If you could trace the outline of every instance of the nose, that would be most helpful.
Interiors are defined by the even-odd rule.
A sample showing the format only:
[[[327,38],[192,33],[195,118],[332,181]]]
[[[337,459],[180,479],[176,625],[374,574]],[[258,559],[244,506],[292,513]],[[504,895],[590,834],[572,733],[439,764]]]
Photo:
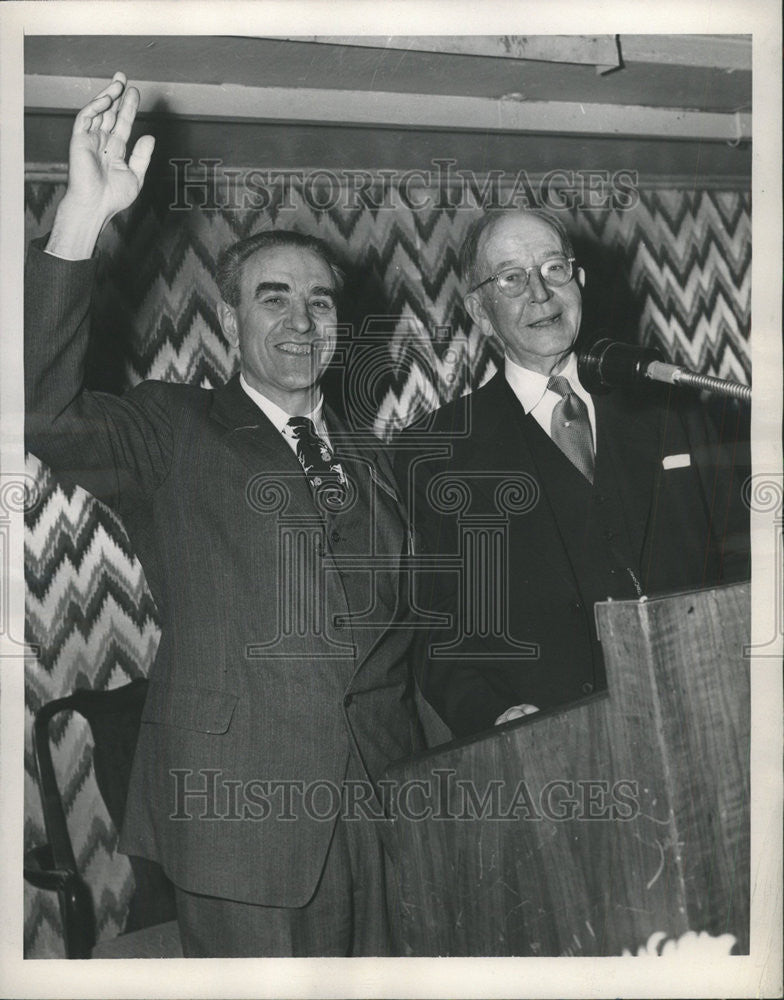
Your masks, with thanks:
[[[529,278],[527,292],[530,300],[537,303],[544,303],[552,297],[552,291],[542,278],[538,268],[534,268],[529,273]]]
[[[292,298],[287,319],[287,326],[292,330],[300,334],[305,334],[310,332],[314,326],[313,320],[310,314],[306,300],[302,299]]]

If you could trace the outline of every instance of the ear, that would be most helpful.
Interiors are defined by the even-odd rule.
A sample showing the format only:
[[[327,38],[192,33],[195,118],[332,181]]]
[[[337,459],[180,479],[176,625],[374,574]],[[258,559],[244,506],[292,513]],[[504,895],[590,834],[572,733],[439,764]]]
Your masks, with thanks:
[[[223,332],[227,340],[231,346],[237,348],[239,345],[239,337],[236,313],[235,309],[223,300],[218,302],[217,311],[220,324]]]
[[[493,332],[493,328],[478,292],[470,292],[464,299],[464,305],[473,322],[479,327],[482,332],[489,335]]]
[[[577,282],[581,289],[585,287],[586,276],[583,268],[578,266],[576,273]]]

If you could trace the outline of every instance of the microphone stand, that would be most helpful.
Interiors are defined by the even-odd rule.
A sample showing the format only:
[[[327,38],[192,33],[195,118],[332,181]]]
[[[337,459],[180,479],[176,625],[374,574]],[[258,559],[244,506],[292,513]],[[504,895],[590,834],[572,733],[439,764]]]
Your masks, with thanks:
[[[682,385],[751,402],[751,387],[736,382],[694,372],[684,367],[665,363],[659,349],[637,347],[605,338],[599,340],[588,349],[581,352],[578,358],[578,373],[581,382],[589,392],[596,393],[606,392],[613,388],[638,384],[648,381],[656,381],[676,385]]]
[[[747,402],[751,402],[751,387],[740,383],[694,372],[684,367],[672,365],[657,361],[651,361],[647,367],[645,374],[645,379],[669,383],[675,385],[683,385],[706,391],[740,399]]]

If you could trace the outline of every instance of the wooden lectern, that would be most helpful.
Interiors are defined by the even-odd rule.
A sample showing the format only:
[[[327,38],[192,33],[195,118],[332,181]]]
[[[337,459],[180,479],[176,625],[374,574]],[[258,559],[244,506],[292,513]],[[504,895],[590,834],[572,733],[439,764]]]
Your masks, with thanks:
[[[395,830],[404,946],[409,955],[536,956],[634,954],[658,930],[675,939],[689,930],[736,936],[735,954],[749,952],[749,670],[743,652],[749,641],[750,591],[748,583],[654,599],[601,603],[595,610],[606,663],[608,691],[577,704],[526,718],[391,766],[388,775],[397,789]]]

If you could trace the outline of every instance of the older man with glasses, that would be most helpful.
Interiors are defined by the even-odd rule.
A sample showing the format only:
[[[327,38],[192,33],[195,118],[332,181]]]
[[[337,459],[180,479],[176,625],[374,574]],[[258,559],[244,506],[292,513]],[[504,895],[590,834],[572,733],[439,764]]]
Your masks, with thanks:
[[[707,585],[747,576],[746,526],[737,482],[697,401],[654,389],[593,396],[580,383],[574,346],[580,330],[584,275],[561,220],[541,210],[514,211],[484,215],[470,230],[461,253],[466,309],[482,333],[500,339],[504,350],[503,367],[490,382],[429,416],[430,441],[449,444],[439,457],[417,458],[400,476],[409,480],[417,549],[439,568],[418,574],[417,601],[452,624],[428,633],[422,645],[419,680],[423,693],[455,736],[469,735],[536,711],[584,698],[607,687],[593,613],[594,603]]]

